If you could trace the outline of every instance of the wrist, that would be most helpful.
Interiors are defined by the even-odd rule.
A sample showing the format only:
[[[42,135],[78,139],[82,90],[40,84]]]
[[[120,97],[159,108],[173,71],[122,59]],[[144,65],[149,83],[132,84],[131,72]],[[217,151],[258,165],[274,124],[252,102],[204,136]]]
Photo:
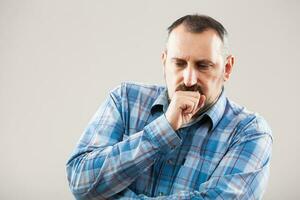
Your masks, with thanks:
[[[179,129],[178,123],[177,123],[175,119],[173,119],[173,117],[167,112],[166,111],[165,116],[168,122],[173,129],[174,131],[175,129],[175,131]]]

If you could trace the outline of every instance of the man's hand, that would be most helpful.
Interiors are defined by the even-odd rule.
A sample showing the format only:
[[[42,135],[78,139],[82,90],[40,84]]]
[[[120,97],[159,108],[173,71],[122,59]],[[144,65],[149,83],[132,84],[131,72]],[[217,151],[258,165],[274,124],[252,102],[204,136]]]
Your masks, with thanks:
[[[205,96],[196,91],[176,91],[173,96],[171,100],[170,104],[165,114],[168,121],[174,130],[178,130],[182,125],[187,123],[191,120],[192,116],[196,113],[204,106],[206,98]]]

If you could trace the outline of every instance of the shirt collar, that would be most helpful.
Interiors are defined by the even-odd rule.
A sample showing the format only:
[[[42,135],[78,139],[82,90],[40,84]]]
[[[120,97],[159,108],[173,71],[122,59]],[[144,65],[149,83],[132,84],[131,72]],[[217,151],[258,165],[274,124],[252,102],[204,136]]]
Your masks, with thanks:
[[[226,105],[226,101],[225,90],[223,86],[222,91],[216,103],[208,110],[203,114],[207,116],[210,118],[210,119],[212,123],[210,130],[213,130],[217,125],[221,119],[224,113]]]
[[[226,98],[225,94],[224,87],[223,87],[220,95],[218,99],[210,109],[205,112],[192,122],[186,125],[191,125],[203,118],[205,116],[206,116],[210,119],[212,124],[211,125],[210,130],[213,130],[216,126],[222,117],[225,110],[226,102]],[[162,111],[165,113],[169,105],[167,90],[168,89],[164,88],[152,105],[151,109],[151,113],[154,114],[155,111]]]
[[[165,87],[154,102],[151,107],[151,111],[152,115],[155,111],[159,110],[160,112],[161,110],[162,109],[164,113],[165,113],[169,105],[167,90]]]

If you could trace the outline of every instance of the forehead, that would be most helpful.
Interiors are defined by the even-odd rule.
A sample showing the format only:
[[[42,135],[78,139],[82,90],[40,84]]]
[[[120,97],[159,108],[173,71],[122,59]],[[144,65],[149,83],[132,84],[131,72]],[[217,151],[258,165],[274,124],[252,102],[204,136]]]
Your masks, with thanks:
[[[180,25],[173,30],[169,36],[168,40],[167,45],[168,54],[172,57],[176,57],[190,59],[208,59],[212,60],[217,59],[217,57],[222,55],[222,51],[223,43],[216,32],[211,29],[206,30],[200,33],[192,33],[187,31],[183,25]]]

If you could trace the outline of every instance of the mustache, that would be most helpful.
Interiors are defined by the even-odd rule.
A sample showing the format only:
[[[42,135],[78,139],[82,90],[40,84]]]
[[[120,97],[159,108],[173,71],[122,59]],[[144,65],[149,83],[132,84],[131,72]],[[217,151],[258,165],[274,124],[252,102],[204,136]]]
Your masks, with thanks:
[[[203,91],[200,85],[194,85],[190,87],[185,86],[187,85],[182,84],[180,85],[176,88],[176,91],[197,91],[201,93],[199,94],[203,94]]]

